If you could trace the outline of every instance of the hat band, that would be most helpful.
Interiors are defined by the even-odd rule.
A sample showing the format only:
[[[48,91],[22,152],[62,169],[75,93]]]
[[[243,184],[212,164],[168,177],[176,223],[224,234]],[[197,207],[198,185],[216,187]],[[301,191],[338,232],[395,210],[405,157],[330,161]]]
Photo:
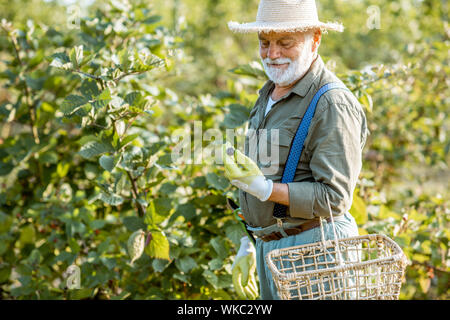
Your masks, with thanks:
[[[296,19],[285,19],[281,20],[267,19],[266,20],[262,19],[258,19],[254,22],[258,23],[269,24],[301,24],[299,25],[313,24],[322,23],[317,19],[300,19],[302,20]]]

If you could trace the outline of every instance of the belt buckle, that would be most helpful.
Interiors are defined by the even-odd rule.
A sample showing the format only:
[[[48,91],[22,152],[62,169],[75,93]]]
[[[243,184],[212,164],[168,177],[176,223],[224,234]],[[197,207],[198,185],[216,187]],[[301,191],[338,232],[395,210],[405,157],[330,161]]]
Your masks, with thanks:
[[[285,231],[283,227],[283,222],[281,218],[276,218],[277,220],[277,224],[279,231],[280,235],[281,233],[281,238],[279,239],[290,236],[285,232]]]
[[[283,222],[281,218],[276,218],[277,222],[277,226],[280,228],[282,228],[283,224]]]

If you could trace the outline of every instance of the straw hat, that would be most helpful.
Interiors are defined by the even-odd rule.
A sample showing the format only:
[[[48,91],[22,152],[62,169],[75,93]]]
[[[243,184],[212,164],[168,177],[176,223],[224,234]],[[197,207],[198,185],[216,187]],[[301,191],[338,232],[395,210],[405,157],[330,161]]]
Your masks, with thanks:
[[[315,0],[261,0],[258,9],[256,21],[249,23],[240,23],[232,21],[228,22],[228,27],[234,32],[244,33],[255,32],[267,32],[271,31],[280,32],[289,32],[305,31],[314,28],[319,28],[323,30],[332,30],[342,32],[344,28],[341,23],[326,23],[319,21]]]

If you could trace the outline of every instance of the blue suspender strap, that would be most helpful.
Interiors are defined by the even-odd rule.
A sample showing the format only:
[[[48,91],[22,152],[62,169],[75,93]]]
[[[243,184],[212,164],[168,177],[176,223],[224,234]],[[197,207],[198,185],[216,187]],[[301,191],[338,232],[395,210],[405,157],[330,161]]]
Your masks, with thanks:
[[[285,165],[282,178],[281,183],[288,183],[293,181],[300,158],[313,116],[315,112],[317,104],[322,95],[328,91],[334,89],[343,89],[348,90],[343,84],[334,82],[335,83],[329,83],[321,87],[316,93],[307,109],[303,118],[298,128],[290,149],[289,155]],[[286,217],[286,213],[287,207],[281,204],[275,203],[273,215],[278,221],[280,224],[280,219]]]

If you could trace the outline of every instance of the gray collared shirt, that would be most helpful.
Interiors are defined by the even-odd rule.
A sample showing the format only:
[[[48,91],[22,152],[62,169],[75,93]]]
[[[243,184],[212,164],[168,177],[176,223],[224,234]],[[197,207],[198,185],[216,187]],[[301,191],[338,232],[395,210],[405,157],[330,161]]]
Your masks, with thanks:
[[[333,215],[340,216],[350,209],[354,190],[362,165],[362,151],[369,133],[365,115],[362,107],[356,98],[349,90],[335,89],[325,93],[319,101],[306,139],[301,157],[295,173],[294,182],[288,183],[290,205],[287,211],[288,216],[287,221],[300,224],[318,216],[330,216],[326,198],[328,196]],[[267,178],[280,183],[293,138],[307,108],[318,89],[329,82],[342,82],[331,72],[327,70],[320,55],[304,77],[283,97],[276,102],[266,116],[264,115],[269,97],[275,85],[269,79],[259,92],[259,97],[250,113],[247,135],[245,141],[245,154],[255,160]],[[240,204],[244,217],[249,225],[255,227],[264,227],[277,223],[273,216],[274,202],[268,201],[263,202],[241,190],[239,194]],[[260,153],[271,155],[261,160]]]

